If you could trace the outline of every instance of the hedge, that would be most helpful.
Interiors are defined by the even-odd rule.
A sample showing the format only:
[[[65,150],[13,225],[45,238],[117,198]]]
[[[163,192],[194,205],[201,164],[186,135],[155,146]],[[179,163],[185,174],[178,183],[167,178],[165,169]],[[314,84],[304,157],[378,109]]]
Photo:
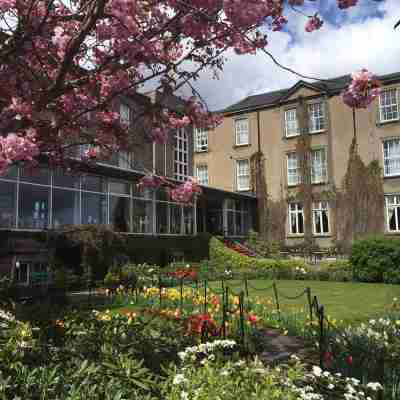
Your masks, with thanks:
[[[353,245],[350,260],[353,267],[353,275],[355,280],[366,282],[400,283],[400,240],[378,236],[356,241]]]

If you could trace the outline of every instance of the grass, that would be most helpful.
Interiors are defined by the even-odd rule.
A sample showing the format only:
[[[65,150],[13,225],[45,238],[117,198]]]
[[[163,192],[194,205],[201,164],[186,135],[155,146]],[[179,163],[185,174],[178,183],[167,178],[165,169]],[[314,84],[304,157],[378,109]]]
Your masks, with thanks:
[[[294,296],[302,292],[306,287],[310,287],[312,296],[317,296],[320,303],[324,305],[326,314],[334,318],[348,322],[357,322],[372,318],[378,317],[388,309],[392,303],[395,297],[400,298],[400,285],[341,282],[304,281],[286,280],[278,280],[277,283],[278,293],[289,296]],[[261,289],[271,287],[273,281],[261,280],[249,281],[249,295],[253,296],[274,298],[272,289],[266,290]],[[307,307],[307,300],[305,296],[297,300],[286,300],[280,294],[279,301],[282,309],[287,308],[296,308]],[[232,281],[231,286],[236,293],[240,290],[239,281]]]

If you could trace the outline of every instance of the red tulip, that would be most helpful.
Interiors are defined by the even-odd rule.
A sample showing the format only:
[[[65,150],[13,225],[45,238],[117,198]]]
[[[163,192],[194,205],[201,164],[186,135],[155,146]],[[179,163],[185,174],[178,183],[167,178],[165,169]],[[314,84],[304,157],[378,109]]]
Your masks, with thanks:
[[[353,363],[353,358],[350,354],[346,359],[347,364],[352,365]]]

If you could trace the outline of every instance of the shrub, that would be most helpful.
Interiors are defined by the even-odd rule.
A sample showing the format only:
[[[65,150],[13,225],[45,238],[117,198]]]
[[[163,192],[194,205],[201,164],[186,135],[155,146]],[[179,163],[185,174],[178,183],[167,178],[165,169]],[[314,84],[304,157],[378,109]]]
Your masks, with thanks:
[[[339,374],[335,375],[314,366],[311,373],[299,362],[294,360],[289,362],[289,365],[280,365],[274,368],[270,367],[265,367],[259,359],[245,360],[226,359],[226,344],[230,344],[230,341],[216,341],[188,349],[182,353],[183,367],[171,369],[170,376],[165,385],[163,393],[166,400],[198,399],[216,399],[220,400],[245,399],[274,400],[299,399],[376,399],[381,385],[376,383],[362,384],[358,381],[347,379]],[[220,354],[215,350],[219,350]]]
[[[350,261],[353,267],[353,275],[355,280],[366,282],[377,282],[400,283],[400,275],[399,271],[400,261],[400,240],[382,237],[375,237],[357,241],[353,244],[351,254]]]
[[[313,273],[317,280],[325,281],[340,281],[344,282],[352,280],[352,266],[349,260],[336,260],[334,261],[322,261],[318,266]]]

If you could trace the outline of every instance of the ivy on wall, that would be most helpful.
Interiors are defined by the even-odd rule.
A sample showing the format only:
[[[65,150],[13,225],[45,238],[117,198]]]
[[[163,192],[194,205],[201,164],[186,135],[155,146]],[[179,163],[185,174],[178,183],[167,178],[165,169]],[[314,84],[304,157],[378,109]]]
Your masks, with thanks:
[[[384,228],[384,193],[383,186],[382,171],[377,160],[373,160],[367,166],[363,161],[358,153],[357,138],[355,134],[350,148],[348,164],[341,190],[336,193],[335,209],[336,217],[336,228],[335,237],[338,247],[347,250],[352,241],[362,238],[369,235],[383,232]]]
[[[262,152],[255,153],[251,158],[252,186],[258,200],[258,215],[260,236],[269,242],[277,241],[283,245],[286,239],[287,209],[289,201],[297,201],[303,203],[304,217],[304,242],[297,245],[305,251],[317,248],[313,232],[312,210],[313,202],[320,201],[329,201],[332,238],[338,248],[347,252],[352,241],[369,235],[384,232],[384,197],[382,173],[378,160],[373,160],[367,166],[363,161],[358,153],[355,113],[353,113],[354,123],[354,136],[350,148],[346,174],[339,190],[333,184],[326,190],[314,190],[311,178],[311,137],[308,132],[308,116],[306,104],[303,99],[299,98],[297,109],[300,134],[297,140],[296,149],[299,165],[299,177],[300,183],[296,189],[289,190],[277,200],[272,200],[268,194],[265,170],[265,158]]]

